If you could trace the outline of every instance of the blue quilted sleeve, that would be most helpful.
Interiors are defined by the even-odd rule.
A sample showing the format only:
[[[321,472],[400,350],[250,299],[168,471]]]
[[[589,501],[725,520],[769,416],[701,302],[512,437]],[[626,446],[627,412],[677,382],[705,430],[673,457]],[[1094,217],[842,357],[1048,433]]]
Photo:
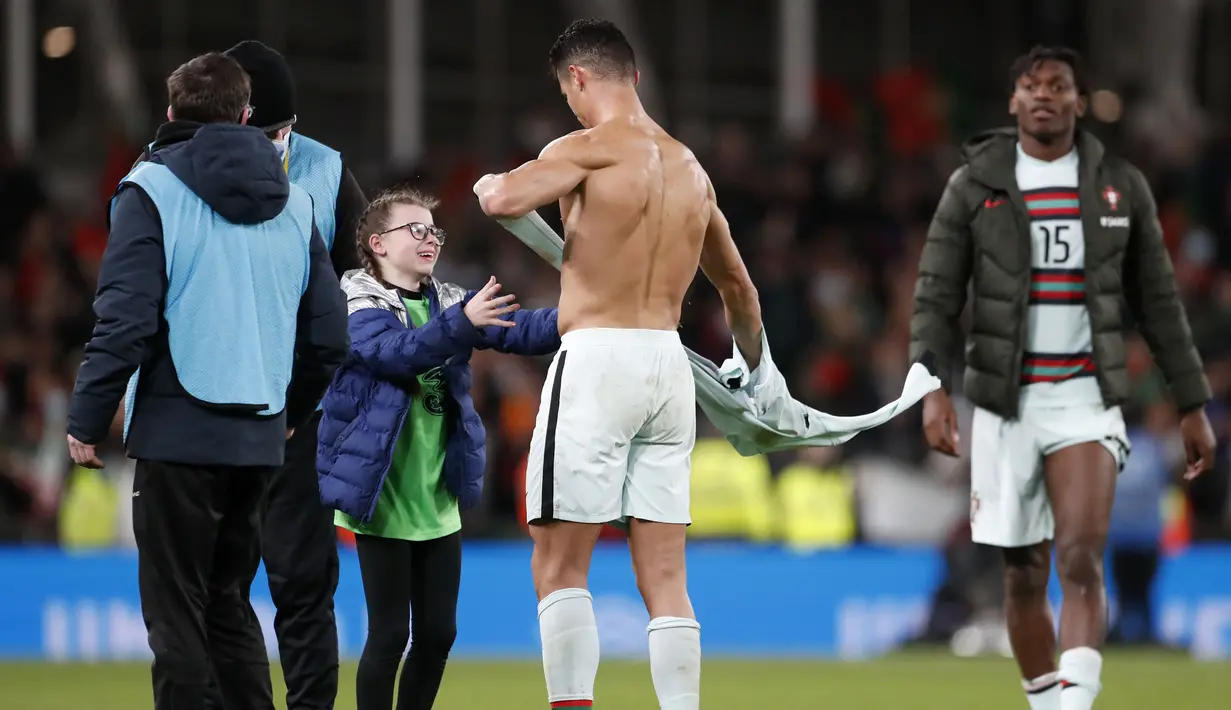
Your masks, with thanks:
[[[515,325],[509,328],[494,326],[486,327],[480,331],[482,342],[476,347],[491,349],[504,353],[531,356],[551,354],[560,348],[560,335],[558,329],[557,308],[518,310],[503,319],[513,321]]]
[[[462,311],[461,303],[443,311],[419,328],[407,329],[394,312],[380,308],[368,308],[355,311],[349,317],[349,327],[352,355],[379,377],[392,378],[413,377],[442,365],[451,357],[465,355],[479,343],[479,334]]]

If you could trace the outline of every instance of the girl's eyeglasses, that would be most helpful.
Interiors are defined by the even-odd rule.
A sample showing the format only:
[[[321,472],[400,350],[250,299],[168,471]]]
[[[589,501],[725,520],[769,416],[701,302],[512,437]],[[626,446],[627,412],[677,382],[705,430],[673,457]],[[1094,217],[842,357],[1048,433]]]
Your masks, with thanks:
[[[425,224],[418,222],[412,222],[394,227],[378,233],[382,236],[401,229],[408,229],[413,237],[416,241],[423,241],[429,235],[433,236],[436,240],[437,244],[443,246],[446,240],[446,232],[438,226]]]

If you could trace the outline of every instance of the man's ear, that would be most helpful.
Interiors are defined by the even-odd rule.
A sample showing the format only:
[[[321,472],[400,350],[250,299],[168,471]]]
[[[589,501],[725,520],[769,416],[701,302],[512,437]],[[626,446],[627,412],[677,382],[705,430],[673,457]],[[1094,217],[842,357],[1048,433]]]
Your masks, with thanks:
[[[1011,95],[1009,102],[1009,113],[1014,116],[1018,116],[1018,104],[1015,96]]]
[[[639,86],[640,75],[640,71],[636,69],[634,77],[634,86]]]
[[[239,121],[240,125],[247,125],[249,119],[251,114],[251,107],[245,106],[241,113]]]
[[[166,111],[167,121],[175,121],[171,106],[168,106]]]
[[[1076,108],[1076,116],[1079,118],[1083,118],[1087,111],[1089,103],[1087,97],[1083,95],[1078,97]]]

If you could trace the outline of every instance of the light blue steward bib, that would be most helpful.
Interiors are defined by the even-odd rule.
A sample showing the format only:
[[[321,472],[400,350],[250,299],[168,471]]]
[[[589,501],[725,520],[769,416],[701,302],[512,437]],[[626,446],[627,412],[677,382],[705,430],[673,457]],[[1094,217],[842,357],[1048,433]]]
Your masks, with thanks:
[[[343,166],[340,153],[312,139],[292,131],[290,135],[288,177],[290,181],[306,190],[312,198],[314,205],[314,218],[317,229],[323,240],[327,250],[332,250],[336,234],[336,206],[342,175]],[[343,235],[343,238],[353,239],[355,235]]]
[[[219,216],[164,165],[146,162],[136,167],[122,182],[141,186],[157,207],[162,226],[168,284],[165,308],[170,352],[179,381],[189,395],[207,405],[271,416],[283,411],[292,369],[299,304],[308,284],[313,215],[312,199],[305,190],[292,184],[287,205],[278,217],[257,225],[236,225]],[[130,380],[126,401],[125,436],[130,425],[139,372]]]
[[[332,251],[336,235],[336,205],[342,177],[343,164],[340,153],[317,141],[292,131],[290,135],[288,176],[291,182],[306,189],[313,198],[315,224],[328,250]],[[355,234],[342,235],[344,239],[355,239]],[[321,404],[317,403],[317,411],[321,411]]]

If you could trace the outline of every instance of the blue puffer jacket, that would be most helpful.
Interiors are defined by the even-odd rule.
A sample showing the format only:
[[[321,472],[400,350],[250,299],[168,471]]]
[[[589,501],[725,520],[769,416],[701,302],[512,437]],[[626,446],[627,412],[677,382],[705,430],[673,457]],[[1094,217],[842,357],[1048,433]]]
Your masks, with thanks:
[[[475,329],[462,310],[474,293],[433,280],[426,290],[431,318],[421,328],[414,328],[399,295],[365,272],[358,270],[347,272],[340,283],[347,296],[351,350],[323,398],[317,455],[318,482],[322,503],[366,523],[371,520],[390,466],[394,445],[410,406],[417,376],[441,365],[449,398],[445,401],[447,437],[443,474],[447,488],[465,509],[479,501],[485,467],[485,429],[471,399],[471,351],[477,348],[524,355],[542,355],[554,352],[560,345],[556,309],[522,310],[508,316],[517,326]]]

